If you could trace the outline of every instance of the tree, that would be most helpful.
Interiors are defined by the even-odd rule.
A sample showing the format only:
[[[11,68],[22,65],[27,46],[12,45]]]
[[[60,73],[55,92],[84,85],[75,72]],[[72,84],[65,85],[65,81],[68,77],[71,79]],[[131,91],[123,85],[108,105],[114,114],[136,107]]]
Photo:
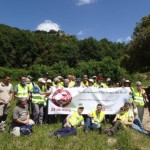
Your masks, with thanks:
[[[128,52],[129,50],[129,59],[127,63],[126,67],[130,72],[134,72],[138,71],[141,72],[150,71],[150,60],[149,62],[150,54],[150,15],[143,17],[139,23],[138,22],[135,28],[133,34],[133,39],[130,44],[129,47]],[[128,69],[127,66],[130,66]]]

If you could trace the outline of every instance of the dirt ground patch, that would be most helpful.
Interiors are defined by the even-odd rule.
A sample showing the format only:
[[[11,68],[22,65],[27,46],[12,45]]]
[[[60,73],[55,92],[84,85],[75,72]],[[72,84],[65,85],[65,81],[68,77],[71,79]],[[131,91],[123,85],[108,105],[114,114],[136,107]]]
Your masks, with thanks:
[[[146,130],[150,130],[150,118],[148,110],[148,108],[146,108],[145,107],[144,112],[143,125]]]

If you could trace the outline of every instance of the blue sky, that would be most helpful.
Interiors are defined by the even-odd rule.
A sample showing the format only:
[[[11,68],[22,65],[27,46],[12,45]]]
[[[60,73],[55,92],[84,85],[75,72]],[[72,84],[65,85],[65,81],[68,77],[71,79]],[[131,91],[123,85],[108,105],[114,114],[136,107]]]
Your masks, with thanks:
[[[0,24],[4,24],[8,25],[12,27],[16,27],[21,29],[34,31],[38,29],[39,30],[43,30],[48,31],[52,29],[57,30],[62,30],[66,32],[64,33],[76,35],[80,39],[87,38],[91,36],[99,40],[103,38],[106,38],[111,41],[118,42],[116,41],[123,42],[128,42],[131,38],[136,23],[140,21],[143,16],[147,16],[150,12],[150,0],[0,0]]]

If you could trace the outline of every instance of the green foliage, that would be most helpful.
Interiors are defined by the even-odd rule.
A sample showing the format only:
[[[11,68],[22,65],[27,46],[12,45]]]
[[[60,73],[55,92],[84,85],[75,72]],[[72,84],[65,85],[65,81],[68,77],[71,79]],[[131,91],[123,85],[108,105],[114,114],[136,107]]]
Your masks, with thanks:
[[[133,35],[133,39],[130,44],[129,47],[128,52],[129,50],[129,58],[125,65],[125,61],[124,60],[124,65],[128,71],[129,70],[131,72],[137,72],[137,71],[141,72],[145,72],[150,70],[150,60],[149,62],[150,54],[150,21],[150,15],[143,17],[139,23],[137,23],[136,27],[135,27]]]
[[[12,69],[1,67],[0,68],[1,72],[0,70],[0,78],[2,78],[4,74],[5,76],[6,74],[10,76],[13,80],[18,80],[19,76],[23,75],[27,76],[29,73],[29,71],[24,69]]]
[[[66,61],[69,67],[75,67],[79,61],[87,61],[92,60],[99,61],[103,60],[107,55],[114,59],[119,59],[126,50],[126,45],[124,44],[111,42],[106,39],[99,41],[91,37],[83,40],[78,41],[76,37],[71,35],[67,35],[62,31],[63,35],[61,35],[60,31],[49,31],[51,32],[39,31],[33,32],[26,30],[21,30],[4,25],[0,25],[0,58],[1,56],[0,62],[0,66],[6,67],[21,68],[25,66],[28,68],[33,65],[44,65],[51,66],[55,63],[62,61]]]

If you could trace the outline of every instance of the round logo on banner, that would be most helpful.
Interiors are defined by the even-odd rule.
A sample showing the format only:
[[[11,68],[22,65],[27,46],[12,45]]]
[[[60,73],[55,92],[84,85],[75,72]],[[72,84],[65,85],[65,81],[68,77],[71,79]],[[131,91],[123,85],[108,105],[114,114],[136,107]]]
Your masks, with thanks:
[[[52,101],[56,106],[60,107],[64,107],[68,105],[69,105],[72,100],[72,96],[71,96],[70,92],[66,91],[68,90],[61,89],[59,89],[55,91],[52,97]]]

